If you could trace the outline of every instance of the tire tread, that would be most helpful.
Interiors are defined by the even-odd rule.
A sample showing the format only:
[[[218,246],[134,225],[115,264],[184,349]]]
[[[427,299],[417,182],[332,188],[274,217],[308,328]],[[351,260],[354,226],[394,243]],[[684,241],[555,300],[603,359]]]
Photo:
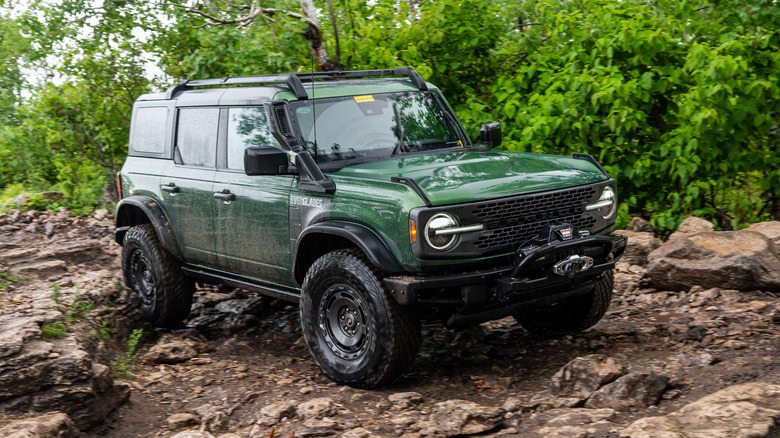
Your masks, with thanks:
[[[122,261],[122,267],[126,286],[133,289],[128,270],[130,252],[134,245],[147,252],[149,259],[156,265],[162,285],[159,296],[154,296],[155,302],[150,312],[145,313],[145,317],[158,328],[179,328],[190,313],[194,288],[194,282],[182,272],[181,263],[175,256],[163,248],[159,241],[153,224],[147,223],[134,226],[126,233],[123,244]]]
[[[328,368],[328,364],[321,363],[317,351],[319,347],[310,345],[310,350],[323,371],[328,377],[341,383],[356,387],[371,388],[388,384],[398,378],[412,367],[421,344],[421,330],[419,320],[409,308],[401,307],[389,293],[382,280],[382,273],[359,249],[338,249],[319,258],[309,269],[304,280],[304,291],[301,297],[301,322],[306,338],[313,339],[316,335],[312,332],[310,322],[304,320],[306,310],[314,305],[311,294],[306,293],[306,286],[318,272],[334,263],[340,263],[342,268],[346,269],[362,281],[374,281],[379,285],[388,309],[388,315],[377,315],[379,328],[384,329],[389,327],[382,327],[383,323],[391,325],[392,334],[389,348],[384,352],[376,353],[384,355],[384,361],[379,363],[365,376],[352,379],[342,376],[335,376]],[[360,278],[366,274],[374,278]]]

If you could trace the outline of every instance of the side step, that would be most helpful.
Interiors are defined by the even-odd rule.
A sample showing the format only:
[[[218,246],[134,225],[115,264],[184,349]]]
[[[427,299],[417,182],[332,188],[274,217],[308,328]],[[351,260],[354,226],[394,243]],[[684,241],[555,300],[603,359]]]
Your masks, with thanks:
[[[300,292],[272,286],[258,284],[246,280],[238,279],[222,274],[191,267],[183,267],[182,269],[188,276],[209,282],[216,283],[221,283],[226,285],[251,291],[275,298],[297,303],[300,297]]]

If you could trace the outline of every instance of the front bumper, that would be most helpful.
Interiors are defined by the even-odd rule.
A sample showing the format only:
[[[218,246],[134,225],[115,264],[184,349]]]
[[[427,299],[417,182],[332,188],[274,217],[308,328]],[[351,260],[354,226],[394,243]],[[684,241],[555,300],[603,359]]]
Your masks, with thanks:
[[[524,309],[547,305],[565,298],[590,291],[598,278],[606,271],[612,270],[625,251],[627,239],[623,236],[613,234],[574,238],[570,240],[557,240],[517,253],[521,257],[517,263],[499,267],[462,273],[430,276],[394,276],[384,278],[385,283],[398,303],[404,305],[454,305],[460,309],[446,322],[449,327],[458,327],[505,317]],[[571,269],[563,275],[561,266],[571,259],[575,265],[580,257],[593,259],[591,265],[581,270]],[[439,294],[434,297],[433,292],[448,291],[443,297]]]

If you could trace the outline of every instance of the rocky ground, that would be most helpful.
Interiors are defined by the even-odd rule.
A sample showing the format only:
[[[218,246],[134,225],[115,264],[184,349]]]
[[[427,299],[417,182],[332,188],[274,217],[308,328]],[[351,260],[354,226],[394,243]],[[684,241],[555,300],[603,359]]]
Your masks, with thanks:
[[[413,371],[387,389],[360,390],[334,384],[322,376],[309,355],[300,333],[297,307],[240,290],[222,293],[211,287],[199,288],[186,331],[159,333],[140,321],[121,279],[119,248],[113,241],[111,220],[103,210],[88,218],[70,218],[66,212],[10,212],[0,218],[0,437],[291,437],[308,436],[381,437],[401,436],[586,437],[780,437],[780,281],[773,285],[779,225],[727,236],[702,228],[685,229],[662,247],[641,222],[632,226],[630,251],[617,268],[615,298],[606,317],[591,330],[553,340],[530,335],[509,318],[457,332],[438,325],[424,325],[422,348]],[[137,351],[128,351],[128,340],[136,329],[144,329]],[[111,378],[126,371],[133,373],[122,381]],[[722,239],[733,241],[738,249],[728,249]],[[709,257],[723,263],[700,263]],[[679,283],[662,283],[677,276]]]

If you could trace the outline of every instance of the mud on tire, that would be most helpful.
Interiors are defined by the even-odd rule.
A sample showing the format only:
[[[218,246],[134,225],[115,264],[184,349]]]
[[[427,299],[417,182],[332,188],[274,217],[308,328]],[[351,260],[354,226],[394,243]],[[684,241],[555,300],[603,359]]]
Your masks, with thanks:
[[[369,388],[389,383],[410,369],[414,363],[421,341],[420,322],[409,309],[401,306],[389,295],[376,268],[357,249],[334,251],[323,256],[314,263],[305,276],[299,308],[303,333],[309,350],[324,374],[334,381],[351,386]]]
[[[603,273],[592,290],[585,294],[572,297],[542,308],[516,314],[514,318],[520,323],[523,328],[532,333],[541,334],[549,334],[584,331],[597,323],[605,314],[612,298],[614,277],[611,270]]]
[[[179,328],[190,312],[194,290],[194,282],[182,272],[180,262],[160,245],[153,224],[142,224],[129,229],[124,238],[122,253],[122,268],[126,286],[135,292],[139,299],[142,313],[145,319],[160,328]]]

